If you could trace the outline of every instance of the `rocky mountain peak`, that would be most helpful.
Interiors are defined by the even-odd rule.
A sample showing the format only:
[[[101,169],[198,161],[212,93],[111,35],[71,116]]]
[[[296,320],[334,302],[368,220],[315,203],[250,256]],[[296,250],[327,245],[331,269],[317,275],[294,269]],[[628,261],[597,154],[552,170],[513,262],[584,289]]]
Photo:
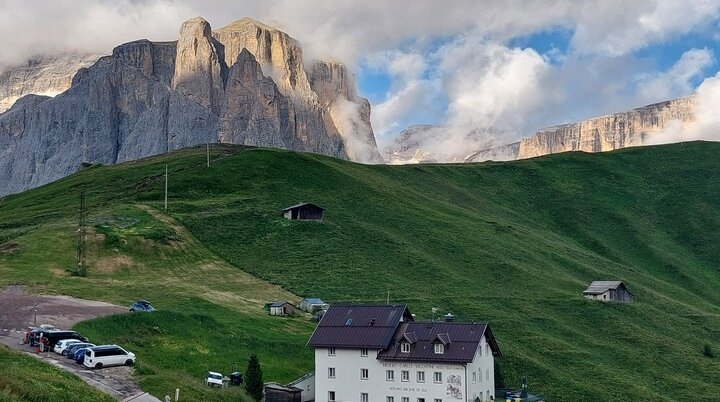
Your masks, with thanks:
[[[136,41],[117,46],[111,55],[99,59],[95,64],[78,69],[69,89],[55,98],[29,97],[16,105],[11,112],[0,114],[0,196],[44,184],[71,173],[83,162],[113,164],[170,151],[177,148],[218,141],[246,145],[277,147],[322,154],[364,162],[381,162],[371,125],[369,101],[357,96],[352,76],[340,62],[319,62],[307,73],[300,44],[287,34],[251,19],[242,19],[214,32],[205,18],[197,17],[182,23],[177,42]]]

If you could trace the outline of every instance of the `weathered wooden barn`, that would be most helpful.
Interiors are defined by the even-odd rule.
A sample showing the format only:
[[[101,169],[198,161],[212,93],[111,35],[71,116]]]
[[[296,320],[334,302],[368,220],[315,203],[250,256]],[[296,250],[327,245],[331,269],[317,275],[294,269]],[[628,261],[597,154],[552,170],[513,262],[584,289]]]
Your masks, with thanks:
[[[634,302],[634,295],[628,290],[626,285],[621,281],[593,281],[583,293],[584,297],[596,300],[607,301]]]
[[[329,305],[318,298],[314,298],[305,298],[298,304],[298,308],[302,310],[307,312],[312,313],[322,310],[326,310]]]
[[[276,383],[265,384],[264,390],[265,402],[302,402],[302,389],[290,386],[286,386]]]
[[[278,316],[293,315],[295,312],[295,306],[287,301],[277,301],[269,305],[270,315]]]
[[[290,220],[309,220],[322,221],[324,214],[325,209],[315,204],[309,203],[302,203],[283,209],[282,212],[282,216]]]

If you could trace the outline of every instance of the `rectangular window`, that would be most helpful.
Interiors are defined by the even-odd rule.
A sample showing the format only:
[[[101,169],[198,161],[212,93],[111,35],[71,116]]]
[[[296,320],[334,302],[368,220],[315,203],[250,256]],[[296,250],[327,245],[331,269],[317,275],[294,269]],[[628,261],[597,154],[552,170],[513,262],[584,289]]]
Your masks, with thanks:
[[[417,402],[425,402],[425,398],[417,398]]]
[[[434,346],[434,353],[437,354],[443,354],[444,352],[444,345],[441,343],[436,343]]]
[[[486,369],[486,373],[485,378],[486,381],[489,381],[489,369]]]
[[[330,402],[335,401],[335,392],[333,391],[328,391],[328,399]]]
[[[478,348],[478,356],[480,356],[481,358],[482,354],[483,347],[481,344]]]
[[[422,383],[426,382],[425,381],[425,372],[419,371],[417,373],[417,382]]]
[[[408,382],[409,380],[409,371],[401,371],[401,381]]]
[[[434,398],[434,402],[442,402],[442,399],[440,399],[436,398],[435,400]]]
[[[402,342],[401,345],[401,353],[410,353],[410,343],[406,342]]]
[[[483,381],[483,377],[481,369],[479,369],[478,373],[479,381],[481,382]]]
[[[394,381],[394,371],[392,370],[387,370],[386,373],[386,380],[389,381]]]
[[[336,354],[336,349],[334,347],[330,347],[329,349],[328,347],[328,356],[335,356]]]
[[[485,355],[488,356],[490,355],[490,351],[489,346],[487,343],[485,346]]]
[[[477,382],[477,373],[475,372],[473,372],[473,378],[472,382],[475,383]]]
[[[434,372],[434,382],[437,383],[441,383],[442,381],[442,373],[440,372]]]
[[[331,367],[329,368],[328,369],[328,378],[334,378],[336,377],[336,373],[335,368]]]
[[[361,393],[361,397],[360,398],[361,402],[369,402],[369,400],[368,393]]]
[[[394,397],[390,396],[387,396],[386,398],[386,402],[394,402]]]
[[[409,397],[402,397],[401,402],[409,402]]]
[[[368,354],[368,349],[366,348],[362,348],[361,351],[361,357],[367,357],[369,353]]]
[[[361,369],[361,380],[368,380],[369,376],[369,371],[370,370],[362,368],[364,369]]]

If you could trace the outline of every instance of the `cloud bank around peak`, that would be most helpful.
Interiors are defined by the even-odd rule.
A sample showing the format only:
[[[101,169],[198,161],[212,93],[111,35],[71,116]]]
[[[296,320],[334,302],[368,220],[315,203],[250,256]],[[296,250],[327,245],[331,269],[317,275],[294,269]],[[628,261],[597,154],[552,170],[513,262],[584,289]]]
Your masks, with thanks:
[[[0,49],[0,67],[22,63],[33,55],[66,52],[110,52],[115,45],[138,39],[175,40],[182,21],[203,15],[215,29],[247,15],[281,29],[302,42],[307,58],[330,58],[342,60],[358,73],[371,69],[391,81],[373,105],[372,122],[380,144],[387,145],[400,130],[411,123],[433,123],[442,126],[431,137],[433,152],[448,155],[475,147],[499,145],[530,135],[539,128],[630,108],[686,94],[696,89],[705,78],[714,76],[717,63],[712,46],[690,44],[669,61],[659,62],[668,55],[641,53],[650,46],[659,46],[688,36],[717,37],[720,0],[505,0],[457,0],[450,3],[433,0],[390,2],[383,0],[248,0],[244,1],[152,0],[23,1],[0,0],[0,35],[7,39]],[[517,44],[516,39],[544,35],[551,37],[553,32],[567,32],[565,43],[545,43],[544,50],[532,43]]]

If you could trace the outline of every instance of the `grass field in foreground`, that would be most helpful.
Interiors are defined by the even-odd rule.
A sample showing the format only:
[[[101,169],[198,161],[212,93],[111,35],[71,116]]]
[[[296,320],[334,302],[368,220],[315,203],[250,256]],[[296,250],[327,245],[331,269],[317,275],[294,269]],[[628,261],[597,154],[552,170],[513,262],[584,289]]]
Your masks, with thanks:
[[[32,357],[11,350],[0,344],[0,402],[44,402],[55,401],[78,402],[111,402],[115,399],[89,386],[79,378]]]
[[[516,162],[457,165],[365,166],[316,155],[271,150],[219,147],[213,150],[211,168],[204,168],[204,150],[190,149],[123,165],[90,168],[52,184],[0,201],[0,244],[17,244],[0,257],[0,281],[24,283],[39,291],[58,292],[123,303],[145,296],[156,302],[164,312],[152,317],[121,316],[84,323],[77,327],[95,336],[131,344],[149,368],[138,369],[142,385],[158,395],[173,386],[172,377],[186,378],[200,396],[208,392],[196,383],[207,365],[228,365],[258,351],[268,380],[287,381],[312,367],[312,357],[304,345],[313,327],[305,317],[286,320],[268,317],[260,308],[263,301],[299,295],[318,296],[330,301],[384,302],[389,289],[392,302],[404,302],[421,318],[429,318],[431,306],[454,313],[461,320],[490,321],[503,353],[499,373],[507,386],[518,386],[521,376],[528,376],[532,388],[554,401],[649,400],[714,400],[720,381],[720,359],[702,356],[704,344],[720,350],[720,162],[720,143],[691,143],[623,150],[605,154],[563,154]],[[80,188],[85,188],[95,224],[89,278],[74,278],[63,273],[73,262],[73,224]],[[637,298],[637,304],[603,304],[584,299],[580,293],[591,280],[624,279]],[[324,222],[289,222],[280,217],[277,210],[301,201],[312,201],[328,209]],[[161,215],[165,163],[170,170],[169,211]],[[161,355],[153,351],[158,345],[166,352]]]

